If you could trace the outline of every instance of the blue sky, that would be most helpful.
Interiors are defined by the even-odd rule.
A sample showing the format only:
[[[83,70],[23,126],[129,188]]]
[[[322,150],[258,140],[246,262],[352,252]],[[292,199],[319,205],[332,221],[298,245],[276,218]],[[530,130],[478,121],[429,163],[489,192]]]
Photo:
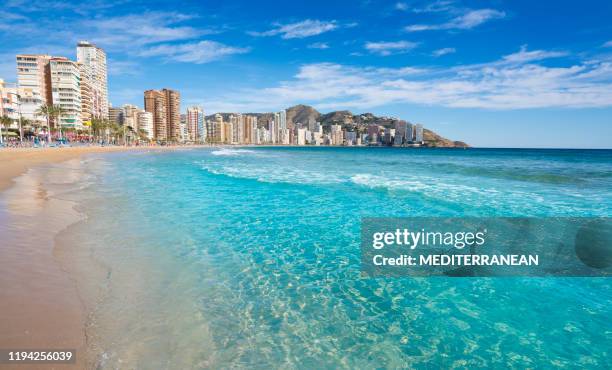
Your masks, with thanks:
[[[479,146],[504,147],[575,147],[612,148],[612,1],[357,1],[164,1],[94,0],[81,3],[62,0],[35,1],[3,0],[0,10],[0,78],[15,81],[15,53],[45,53],[75,58],[75,43],[84,38],[104,48],[108,55],[110,100],[116,106],[128,103],[142,106],[144,89],[169,87],[181,91],[183,110],[187,105],[201,104],[208,114],[219,111],[258,112],[279,110],[298,103],[310,104],[323,112],[342,109],[399,117],[421,123],[447,137]]]

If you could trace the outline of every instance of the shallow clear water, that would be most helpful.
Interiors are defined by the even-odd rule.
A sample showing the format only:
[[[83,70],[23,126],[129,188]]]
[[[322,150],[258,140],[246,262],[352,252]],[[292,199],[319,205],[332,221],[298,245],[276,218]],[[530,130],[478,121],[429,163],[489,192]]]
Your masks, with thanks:
[[[454,367],[610,367],[612,296],[610,279],[496,278],[364,279],[359,274],[359,233],[361,216],[612,216],[612,151],[492,150],[417,150],[361,148],[214,148],[161,153],[130,153],[95,156],[86,160],[96,183],[73,196],[89,219],[74,226],[63,235],[88,253],[103,278],[90,282],[99,295],[88,330],[101,367],[177,368],[218,367],[275,368]]]

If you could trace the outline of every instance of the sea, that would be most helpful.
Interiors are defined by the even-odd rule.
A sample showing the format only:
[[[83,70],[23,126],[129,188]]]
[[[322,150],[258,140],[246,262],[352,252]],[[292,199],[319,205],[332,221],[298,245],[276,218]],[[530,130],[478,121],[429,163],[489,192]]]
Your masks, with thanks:
[[[364,217],[490,217],[495,216],[526,217],[612,217],[612,150],[452,149],[333,147],[213,147],[170,151],[146,151],[89,155],[65,171],[81,171],[77,185],[62,197],[73,202],[82,218],[58,235],[57,243],[71,245],[74,261],[68,268],[74,275],[89,310],[86,332],[93,365],[98,368],[180,369],[203,368],[293,369],[362,368],[612,368],[612,282],[609,278],[507,277],[503,278],[409,277],[364,277],[360,272],[360,224]]]

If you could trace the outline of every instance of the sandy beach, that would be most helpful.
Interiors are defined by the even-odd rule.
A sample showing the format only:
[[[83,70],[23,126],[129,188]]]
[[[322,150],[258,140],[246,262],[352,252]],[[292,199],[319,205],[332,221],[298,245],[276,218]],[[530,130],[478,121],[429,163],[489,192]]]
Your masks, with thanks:
[[[174,147],[91,147],[7,149],[0,150],[0,253],[2,269],[0,276],[0,349],[77,349],[76,365],[27,365],[29,369],[70,368],[88,368],[86,330],[87,316],[86,303],[79,294],[75,279],[68,271],[72,271],[69,252],[74,246],[59,246],[56,237],[61,231],[82,218],[71,202],[61,199],[61,193],[51,192],[42,184],[58,179],[62,181],[71,176],[79,176],[82,172],[80,157],[87,154],[136,150],[174,150]],[[8,368],[24,368],[20,364]]]

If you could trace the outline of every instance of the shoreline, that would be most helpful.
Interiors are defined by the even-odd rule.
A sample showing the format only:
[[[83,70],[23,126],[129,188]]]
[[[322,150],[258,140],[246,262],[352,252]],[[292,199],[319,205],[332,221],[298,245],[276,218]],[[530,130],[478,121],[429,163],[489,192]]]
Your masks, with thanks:
[[[14,180],[19,176],[24,174],[30,169],[34,167],[49,164],[59,163],[80,157],[87,154],[100,153],[132,151],[167,151],[206,147],[204,146],[135,146],[131,147],[115,146],[75,146],[77,147],[47,148],[4,148],[0,150],[0,193],[6,191],[14,184]]]
[[[91,302],[86,302],[79,289],[79,275],[74,272],[81,256],[78,245],[69,245],[59,241],[62,233],[88,217],[78,209],[78,202],[65,198],[78,189],[74,187],[88,173],[80,158],[92,154],[135,151],[148,152],[181,150],[195,147],[68,147],[64,148],[19,148],[0,151],[0,234],[3,246],[0,250],[0,262],[3,266],[3,272],[0,276],[0,314],[4,319],[0,321],[0,348],[28,349],[77,349],[76,363],[61,367],[78,369],[91,367],[92,363],[88,349],[87,328]],[[48,369],[49,365],[31,365],[31,369]],[[17,364],[6,368],[19,368]]]

